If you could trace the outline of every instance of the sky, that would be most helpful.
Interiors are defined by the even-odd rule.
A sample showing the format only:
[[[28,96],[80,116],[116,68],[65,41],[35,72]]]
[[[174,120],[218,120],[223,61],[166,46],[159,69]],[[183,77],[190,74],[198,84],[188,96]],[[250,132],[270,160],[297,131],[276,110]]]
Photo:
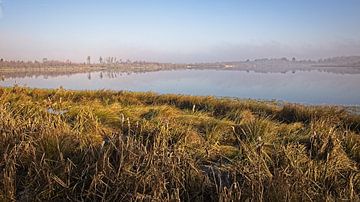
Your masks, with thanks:
[[[88,55],[95,60],[101,56],[105,57],[110,56],[125,59],[180,63],[185,62],[199,62],[232,61],[260,58],[293,57],[300,59],[316,59],[335,56],[360,55],[360,0],[354,0],[246,0],[111,0],[0,0],[0,57],[10,60],[40,60],[44,58],[84,62]]]

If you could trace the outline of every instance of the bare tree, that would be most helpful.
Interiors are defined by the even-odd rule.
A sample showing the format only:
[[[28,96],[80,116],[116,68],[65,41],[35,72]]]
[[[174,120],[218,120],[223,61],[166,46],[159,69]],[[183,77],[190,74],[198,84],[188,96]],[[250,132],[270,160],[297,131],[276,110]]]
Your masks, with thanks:
[[[87,58],[87,64],[90,64],[91,60],[91,57],[89,55]]]

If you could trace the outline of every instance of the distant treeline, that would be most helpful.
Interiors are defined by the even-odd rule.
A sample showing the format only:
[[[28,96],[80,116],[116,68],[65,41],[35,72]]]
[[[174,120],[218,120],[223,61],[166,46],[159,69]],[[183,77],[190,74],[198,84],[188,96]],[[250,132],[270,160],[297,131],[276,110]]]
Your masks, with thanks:
[[[82,63],[72,62],[68,60],[67,61],[49,60],[45,60],[41,62],[36,60],[34,61],[26,61],[16,60],[18,61],[12,60],[9,61],[2,59],[0,61],[0,67],[8,67],[17,68],[17,67],[21,68],[28,67],[33,68],[52,67],[73,66],[71,67],[78,66],[90,66],[88,65],[95,66],[114,65],[129,64],[133,64],[142,65],[146,64],[159,65],[164,63],[151,62],[139,61],[132,61],[128,60],[124,61],[117,61],[115,62],[112,60],[108,62],[94,63]],[[168,65],[170,64],[165,64]]]
[[[316,60],[300,60],[293,57],[292,59],[282,58],[266,58],[251,60],[224,62],[202,63],[166,63],[139,61],[124,60],[113,57],[108,57],[104,59],[101,56],[98,60],[94,61],[93,61],[89,55],[84,63],[78,63],[67,60],[68,61],[49,60],[45,58],[41,61],[8,61],[0,58],[0,72],[3,77],[7,77],[7,74],[12,74],[22,72],[28,73],[39,72],[58,72],[60,71],[66,73],[83,72],[98,71],[102,70],[124,72],[145,72],[169,70],[190,69],[200,70],[204,69],[213,70],[225,70],[248,71],[267,73],[273,72],[278,73],[282,73],[300,71],[321,71],[337,73],[356,74],[360,73],[360,56],[338,57]]]

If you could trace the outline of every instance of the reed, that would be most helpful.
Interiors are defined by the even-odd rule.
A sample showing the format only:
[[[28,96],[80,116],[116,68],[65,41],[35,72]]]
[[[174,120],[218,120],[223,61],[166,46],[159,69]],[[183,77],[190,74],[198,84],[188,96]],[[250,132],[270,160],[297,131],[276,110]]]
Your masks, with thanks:
[[[294,201],[356,201],[360,200],[360,155],[359,116],[351,114],[339,107],[322,106],[322,107],[287,104],[281,106],[275,103],[251,100],[222,99],[211,97],[207,97],[107,91],[74,91],[59,89],[47,90],[16,87],[0,89],[0,201],[47,201],[51,200],[92,201]]]

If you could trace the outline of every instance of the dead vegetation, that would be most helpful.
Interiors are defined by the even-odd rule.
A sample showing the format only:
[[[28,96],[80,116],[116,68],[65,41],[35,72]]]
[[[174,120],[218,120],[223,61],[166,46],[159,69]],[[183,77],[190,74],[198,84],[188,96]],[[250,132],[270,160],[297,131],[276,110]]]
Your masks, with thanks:
[[[90,91],[44,90],[15,87],[0,89],[0,201],[48,201],[52,200],[91,201],[256,201],[360,201],[360,172],[359,168],[360,156],[360,117],[334,107],[308,107],[296,105],[279,106],[275,104],[248,100],[217,99],[212,97],[199,97],[104,91]]]

